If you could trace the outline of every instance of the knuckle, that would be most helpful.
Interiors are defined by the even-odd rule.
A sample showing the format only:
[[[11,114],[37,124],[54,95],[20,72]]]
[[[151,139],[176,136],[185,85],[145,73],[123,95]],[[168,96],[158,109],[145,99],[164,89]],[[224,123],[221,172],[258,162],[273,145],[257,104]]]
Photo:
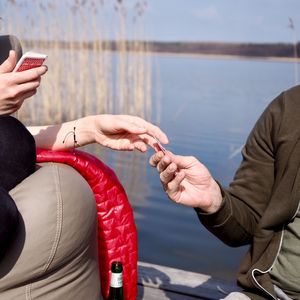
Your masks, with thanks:
[[[18,95],[18,91],[17,87],[11,87],[7,88],[7,91],[6,91],[8,98],[14,98]]]
[[[14,84],[14,80],[13,80],[12,76],[7,76],[3,78],[3,80],[6,86],[10,86]]]
[[[40,73],[38,68],[33,68],[35,69],[32,69],[34,79],[35,78],[36,78],[40,76]]]
[[[160,173],[161,173],[161,168],[159,162],[156,166],[157,171]]]
[[[15,106],[17,109],[21,108],[21,107],[23,103],[23,101],[18,101],[18,104],[17,102]]]
[[[34,81],[33,84],[33,88],[35,89],[40,86],[40,81]]]
[[[165,183],[167,180],[167,175],[163,172],[161,173],[160,174],[160,180]]]
[[[153,125],[155,129],[156,130],[160,130],[160,129],[157,125]]]
[[[162,173],[161,174],[160,172],[159,177],[162,182],[164,182],[164,177]]]
[[[197,160],[195,156],[187,156],[187,159],[192,162],[196,161]]]

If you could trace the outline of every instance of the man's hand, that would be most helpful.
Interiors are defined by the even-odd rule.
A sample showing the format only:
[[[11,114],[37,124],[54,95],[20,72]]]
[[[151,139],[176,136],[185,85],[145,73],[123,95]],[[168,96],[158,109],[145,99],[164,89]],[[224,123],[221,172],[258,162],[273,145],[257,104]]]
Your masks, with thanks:
[[[212,213],[218,210],[222,201],[222,197],[220,189],[218,185],[211,175],[207,168],[194,157],[182,156],[175,155],[168,151],[166,153],[160,152],[153,155],[150,159],[150,164],[154,167],[156,167],[160,175],[160,179],[164,189],[166,192],[169,198],[177,203],[190,207],[199,208],[205,212]]]

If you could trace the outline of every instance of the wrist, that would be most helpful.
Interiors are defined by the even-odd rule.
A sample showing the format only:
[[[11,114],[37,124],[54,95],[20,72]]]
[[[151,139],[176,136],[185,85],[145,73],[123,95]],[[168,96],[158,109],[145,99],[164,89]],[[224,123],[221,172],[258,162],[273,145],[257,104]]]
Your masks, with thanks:
[[[212,178],[211,187],[210,185],[209,192],[209,201],[206,203],[208,203],[206,206],[198,207],[202,212],[208,214],[212,214],[218,211],[222,205],[224,196],[221,188],[219,184]]]
[[[81,146],[93,143],[95,142],[95,116],[88,116],[79,119],[75,121],[76,123],[76,135],[77,141]]]

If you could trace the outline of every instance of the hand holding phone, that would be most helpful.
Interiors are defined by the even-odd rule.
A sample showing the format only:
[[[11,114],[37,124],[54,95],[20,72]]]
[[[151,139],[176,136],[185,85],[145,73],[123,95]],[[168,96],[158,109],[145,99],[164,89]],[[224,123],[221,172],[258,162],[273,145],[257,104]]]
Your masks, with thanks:
[[[44,54],[33,52],[30,51],[23,54],[13,71],[15,72],[19,72],[37,67],[42,66],[45,60],[46,60],[47,56],[48,55]]]

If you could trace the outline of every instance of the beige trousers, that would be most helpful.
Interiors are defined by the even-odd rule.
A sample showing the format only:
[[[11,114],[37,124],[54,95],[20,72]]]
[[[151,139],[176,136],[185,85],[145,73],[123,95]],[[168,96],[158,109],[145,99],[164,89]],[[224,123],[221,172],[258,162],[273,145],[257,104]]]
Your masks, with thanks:
[[[0,263],[0,300],[6,300],[91,300],[100,300],[100,288],[97,255],[96,210],[94,198],[92,191],[81,175],[71,167],[61,164],[51,163],[41,165],[34,174],[27,178],[10,192],[17,205],[21,215],[21,220],[16,237],[5,257]]]

